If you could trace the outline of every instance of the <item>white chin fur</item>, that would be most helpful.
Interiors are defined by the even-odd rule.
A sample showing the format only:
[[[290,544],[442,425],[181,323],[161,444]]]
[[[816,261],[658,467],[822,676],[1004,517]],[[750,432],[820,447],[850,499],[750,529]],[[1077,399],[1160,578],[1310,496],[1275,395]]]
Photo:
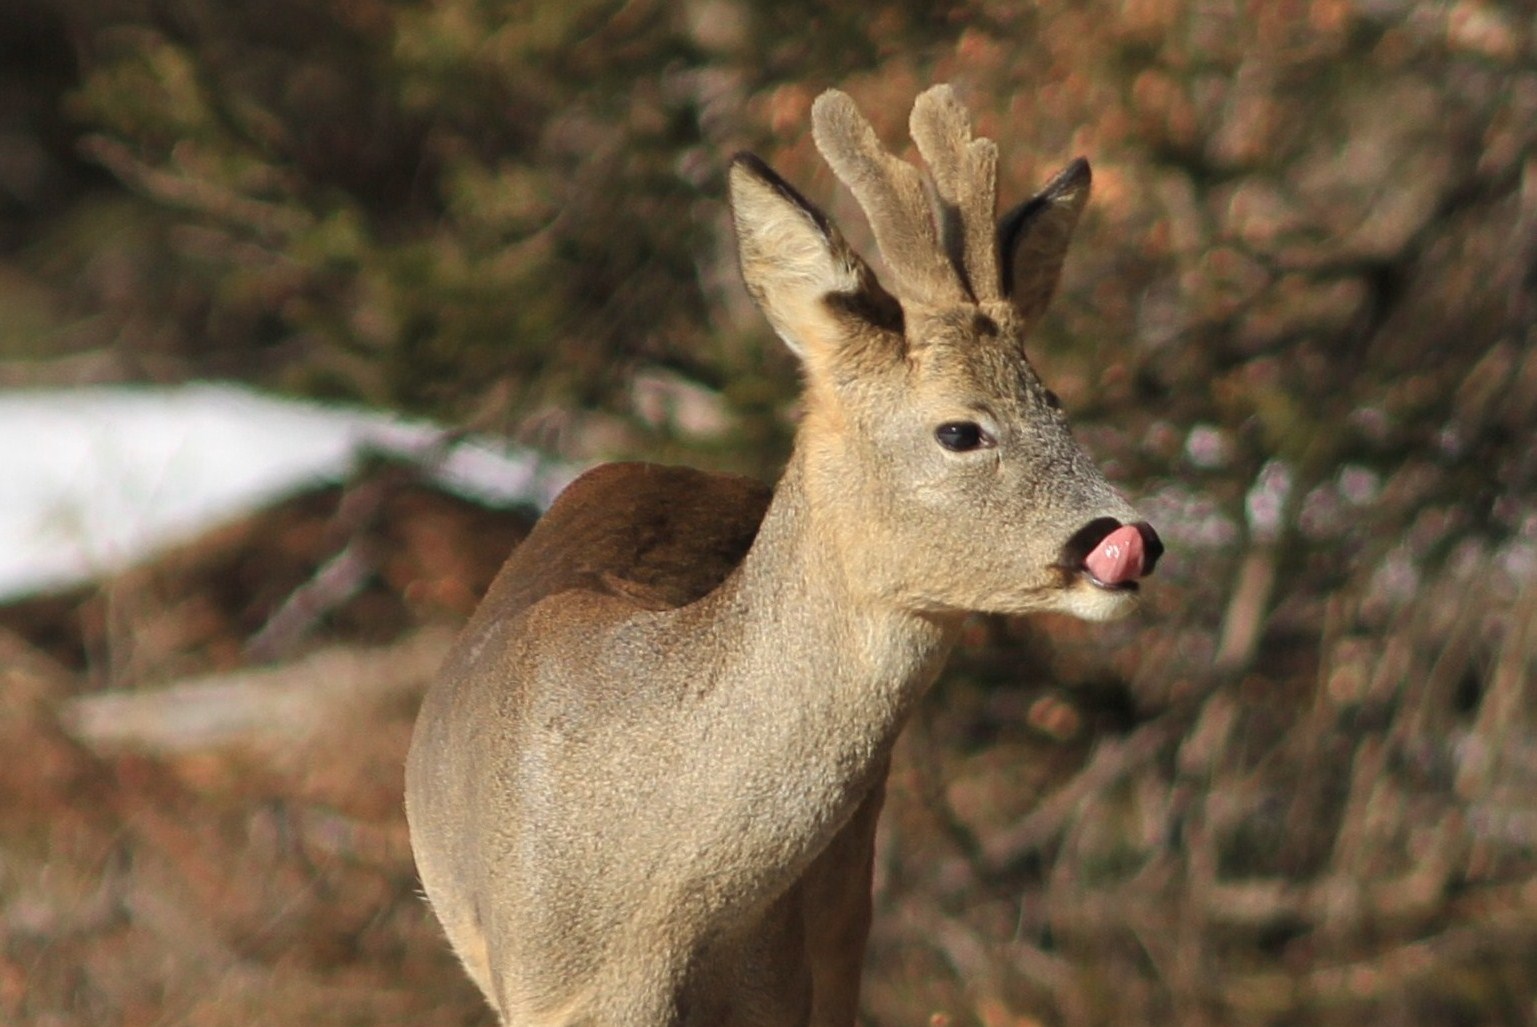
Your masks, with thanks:
[[[1102,622],[1121,618],[1128,614],[1137,604],[1138,594],[1132,591],[1110,591],[1086,582],[1081,582],[1059,594],[1056,609],[1060,612],[1088,621]]]

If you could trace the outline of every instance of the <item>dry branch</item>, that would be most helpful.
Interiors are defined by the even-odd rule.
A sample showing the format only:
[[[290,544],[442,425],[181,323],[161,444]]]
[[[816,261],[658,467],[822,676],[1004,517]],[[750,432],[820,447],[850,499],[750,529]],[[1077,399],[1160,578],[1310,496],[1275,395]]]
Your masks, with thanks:
[[[267,743],[291,744],[314,735],[339,718],[420,692],[443,658],[452,636],[448,630],[427,628],[394,645],[376,648],[335,647],[319,651],[290,664],[197,679],[150,691],[111,692],[81,697],[68,703],[61,712],[61,723],[77,740],[98,751],[136,751],[156,755],[173,755],[225,747]]]
[[[1451,967],[1486,954],[1528,950],[1537,938],[1537,918],[1531,914],[1532,888],[1528,885],[1510,890],[1511,901],[1480,912],[1437,933],[1398,944],[1370,957],[1314,967],[1298,977],[1283,970],[1268,970],[1235,976],[1222,991],[1222,998],[1238,1010],[1253,1013],[1291,1006],[1297,996],[1328,1004],[1374,1001],[1409,989],[1433,977],[1445,975]]]
[[[1195,705],[1183,705],[1140,727],[1129,736],[1102,742],[1084,769],[1065,785],[1044,800],[1036,809],[1013,826],[990,835],[981,841],[981,856],[991,872],[999,873],[1052,840],[1062,831],[1080,804],[1096,795],[1145,764],[1184,734],[1189,725]]]

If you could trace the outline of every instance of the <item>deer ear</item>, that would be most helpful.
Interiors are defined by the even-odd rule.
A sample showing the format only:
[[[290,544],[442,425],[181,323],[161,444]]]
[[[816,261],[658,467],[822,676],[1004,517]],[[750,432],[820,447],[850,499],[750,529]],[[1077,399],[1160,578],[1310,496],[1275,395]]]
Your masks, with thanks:
[[[748,290],[779,336],[805,362],[819,362],[836,356],[850,338],[850,318],[860,319],[877,328],[900,328],[901,310],[896,301],[885,293],[864,261],[848,246],[833,223],[755,155],[739,154],[732,162],[729,177],[730,200],[743,279]]]
[[[998,230],[999,250],[1002,257],[1001,275],[1006,293],[1020,311],[1027,327],[1039,320],[1056,289],[1067,250],[1080,215],[1090,193],[1091,175],[1088,161],[1079,157],[1056,175],[1039,194],[1014,209],[1001,220]]]

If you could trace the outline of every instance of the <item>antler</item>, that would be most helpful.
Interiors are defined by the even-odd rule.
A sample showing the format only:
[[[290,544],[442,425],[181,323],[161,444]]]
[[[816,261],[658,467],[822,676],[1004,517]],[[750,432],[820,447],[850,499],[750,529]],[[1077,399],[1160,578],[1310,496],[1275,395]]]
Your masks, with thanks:
[[[931,173],[936,192],[944,247],[957,273],[977,302],[1002,299],[995,229],[998,150],[992,139],[972,139],[970,117],[947,84],[932,87],[917,98],[910,117],[910,132]]]
[[[931,173],[932,196],[919,169],[885,151],[872,128],[845,93],[830,89],[818,98],[812,109],[814,139],[821,153],[864,210],[900,295],[933,305],[1002,299],[995,229],[997,147],[988,139],[972,139],[969,117],[948,85],[937,85],[917,97],[910,120],[910,131]]]
[[[817,98],[812,109],[813,133],[816,145],[839,179],[849,188],[864,211],[886,263],[895,280],[892,284],[898,295],[935,306],[962,302],[969,298],[945,250],[940,246],[923,179],[918,169],[885,151],[874,131],[846,94],[830,89]]]

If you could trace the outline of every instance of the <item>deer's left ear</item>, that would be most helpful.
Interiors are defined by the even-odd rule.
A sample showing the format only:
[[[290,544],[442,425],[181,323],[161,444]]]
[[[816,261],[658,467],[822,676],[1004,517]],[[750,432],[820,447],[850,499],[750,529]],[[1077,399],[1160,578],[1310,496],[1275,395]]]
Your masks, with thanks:
[[[730,200],[742,274],[746,287],[779,336],[811,368],[829,363],[859,332],[849,331],[860,322],[882,331],[900,330],[901,310],[895,299],[884,291],[865,262],[849,247],[836,228],[822,213],[757,157],[742,153],[733,160],[729,177]]]
[[[1002,258],[1001,276],[1006,293],[1020,311],[1027,329],[1038,321],[1056,290],[1066,254],[1081,213],[1090,194],[1091,176],[1089,163],[1079,157],[1056,175],[1039,194],[1014,209],[1001,220],[998,229],[999,252]]]

